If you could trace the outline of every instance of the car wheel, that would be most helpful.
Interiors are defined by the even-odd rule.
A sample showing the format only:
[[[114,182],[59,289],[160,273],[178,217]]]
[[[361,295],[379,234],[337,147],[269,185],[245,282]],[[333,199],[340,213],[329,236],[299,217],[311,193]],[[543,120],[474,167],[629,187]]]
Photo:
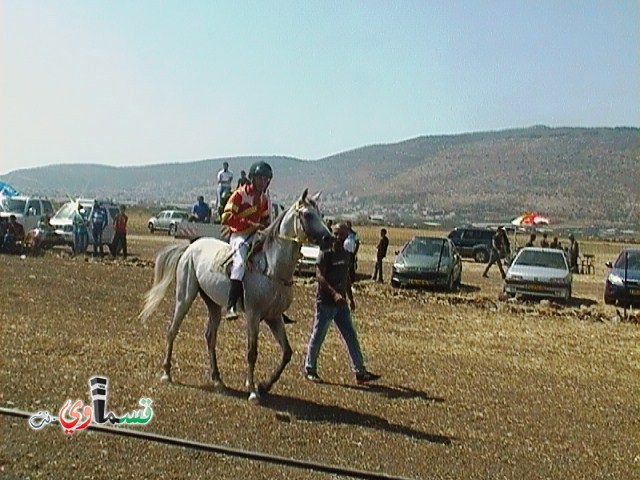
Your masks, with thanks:
[[[155,230],[154,225],[154,224],[150,222],[148,225],[149,232],[153,234]]]
[[[176,232],[176,226],[175,224],[171,224],[169,227],[168,234],[170,236],[174,236]]]
[[[394,288],[398,288],[400,287],[400,283],[397,281],[392,279],[391,282],[391,286]]]
[[[483,249],[479,249],[474,252],[473,256],[474,260],[478,263],[487,263],[489,260],[489,253],[488,251]]]

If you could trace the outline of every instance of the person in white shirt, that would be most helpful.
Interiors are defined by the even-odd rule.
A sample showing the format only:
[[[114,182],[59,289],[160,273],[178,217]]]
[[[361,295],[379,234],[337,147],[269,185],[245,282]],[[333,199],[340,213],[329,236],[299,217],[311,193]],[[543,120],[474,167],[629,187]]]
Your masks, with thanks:
[[[219,208],[225,206],[221,204],[222,200],[226,195],[227,199],[231,191],[232,182],[233,178],[233,172],[229,170],[228,162],[223,162],[223,167],[217,174],[217,199],[216,206]]]
[[[349,273],[352,284],[355,282],[355,273],[357,269],[357,254],[359,249],[360,243],[357,233],[353,230],[351,221],[347,221],[346,226],[348,229],[348,233],[347,237],[344,241],[343,246],[344,250],[350,254],[351,261],[350,266]]]

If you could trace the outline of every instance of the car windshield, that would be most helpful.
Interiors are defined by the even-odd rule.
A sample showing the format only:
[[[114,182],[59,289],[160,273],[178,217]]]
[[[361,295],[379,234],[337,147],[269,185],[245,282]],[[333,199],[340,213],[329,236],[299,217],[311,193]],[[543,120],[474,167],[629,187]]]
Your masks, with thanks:
[[[448,248],[443,248],[443,244],[444,240],[440,239],[416,238],[409,242],[406,246],[403,253],[410,255],[433,256],[439,256],[441,252],[443,256],[448,256]]]
[[[26,204],[26,200],[22,200],[10,198],[5,198],[2,202],[2,207],[5,212],[22,214],[24,212]]]
[[[74,213],[76,210],[76,205],[72,203],[68,203],[64,205],[56,213],[53,218],[64,218],[64,219],[72,217]]]
[[[626,268],[630,270],[640,270],[640,252],[622,252],[617,259],[614,265],[615,268],[621,269],[625,269],[625,262],[628,262]],[[627,254],[626,256],[628,260],[625,259],[625,253]]]
[[[523,250],[517,258],[514,264],[520,266],[529,266],[550,268],[557,269],[566,269],[567,267],[563,252],[557,251],[559,252],[551,252],[531,250]]]

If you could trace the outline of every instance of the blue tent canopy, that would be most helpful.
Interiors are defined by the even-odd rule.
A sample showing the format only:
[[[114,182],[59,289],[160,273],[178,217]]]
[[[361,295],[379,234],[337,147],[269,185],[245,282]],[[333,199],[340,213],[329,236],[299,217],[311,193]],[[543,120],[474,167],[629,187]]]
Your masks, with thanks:
[[[18,194],[18,191],[13,188],[12,186],[5,182],[0,180],[0,198],[3,197],[10,197]]]

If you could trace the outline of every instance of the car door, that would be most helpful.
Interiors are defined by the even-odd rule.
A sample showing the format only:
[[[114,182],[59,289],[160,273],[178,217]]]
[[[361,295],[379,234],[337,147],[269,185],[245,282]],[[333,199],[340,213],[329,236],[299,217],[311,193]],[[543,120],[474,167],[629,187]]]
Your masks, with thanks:
[[[115,229],[113,225],[113,220],[115,216],[118,212],[118,208],[115,206],[103,206],[107,213],[107,224],[103,231],[103,244],[111,244],[115,235]]]
[[[24,226],[25,232],[36,228],[38,222],[42,213],[42,207],[41,203],[39,199],[29,199],[26,205],[26,208],[24,216]]]
[[[167,230],[169,227],[170,222],[171,218],[171,212],[169,211],[163,211],[159,219],[159,228],[163,230]]]

